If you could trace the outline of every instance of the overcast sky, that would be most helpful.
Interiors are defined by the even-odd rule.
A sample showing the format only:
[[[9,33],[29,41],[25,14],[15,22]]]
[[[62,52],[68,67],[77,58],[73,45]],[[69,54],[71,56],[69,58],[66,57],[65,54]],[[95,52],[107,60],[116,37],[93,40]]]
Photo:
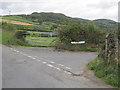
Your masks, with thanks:
[[[117,21],[118,21],[118,1],[120,0],[25,0],[27,1],[23,0],[14,0],[14,3],[13,0],[3,0],[5,1],[0,1],[0,15],[8,15],[10,10],[11,12],[11,14],[29,14],[33,12],[51,12],[62,13],[68,16],[81,18],[93,20],[96,19],[104,18],[107,19],[111,19]]]

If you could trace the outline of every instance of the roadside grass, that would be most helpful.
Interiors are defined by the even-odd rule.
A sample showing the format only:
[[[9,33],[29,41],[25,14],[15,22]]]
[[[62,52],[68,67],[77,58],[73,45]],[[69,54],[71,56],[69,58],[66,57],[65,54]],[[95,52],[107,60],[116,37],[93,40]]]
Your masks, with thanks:
[[[13,32],[6,31],[2,31],[2,44],[7,45],[16,45],[25,46],[29,46],[27,43],[27,42],[17,39],[15,38],[17,37],[15,37]]]
[[[112,66],[110,65],[105,63],[105,61],[101,58],[97,57],[97,58],[87,64],[87,68],[94,71],[95,75],[99,78],[100,78],[105,82],[110,85],[112,85],[112,86],[120,89],[120,85],[119,80],[120,73],[118,73],[118,66],[117,65],[115,66],[116,65]]]
[[[2,29],[1,32],[1,36],[0,37],[2,37],[2,39],[1,43],[5,45],[15,45],[20,46],[18,45],[23,46],[27,46],[28,44],[25,40],[21,39],[17,39],[16,35],[15,37],[16,32],[16,28],[13,24],[2,22],[1,25]]]
[[[14,40],[13,34],[7,31],[2,31],[2,44],[6,44],[6,45],[11,44],[15,43],[13,42]]]

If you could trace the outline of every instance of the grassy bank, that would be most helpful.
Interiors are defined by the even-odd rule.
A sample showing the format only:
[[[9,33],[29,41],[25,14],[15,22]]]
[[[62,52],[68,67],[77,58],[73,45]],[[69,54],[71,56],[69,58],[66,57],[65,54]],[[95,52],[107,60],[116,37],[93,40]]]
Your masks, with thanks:
[[[19,38],[19,40],[16,36],[16,27],[14,25],[6,23],[2,23],[1,26],[2,24],[2,35],[1,33],[2,41],[1,40],[2,44],[7,45],[16,45],[27,46],[28,45],[26,41],[25,42],[24,38]]]
[[[116,87],[120,89],[119,80],[118,78],[120,75],[118,72],[118,66],[113,64],[113,66],[110,65],[105,63],[105,61],[101,58],[96,58],[96,59],[92,61],[89,63],[88,63],[87,67],[89,68],[87,69],[93,70],[96,76],[100,78],[105,82],[108,84],[114,86],[112,87]]]

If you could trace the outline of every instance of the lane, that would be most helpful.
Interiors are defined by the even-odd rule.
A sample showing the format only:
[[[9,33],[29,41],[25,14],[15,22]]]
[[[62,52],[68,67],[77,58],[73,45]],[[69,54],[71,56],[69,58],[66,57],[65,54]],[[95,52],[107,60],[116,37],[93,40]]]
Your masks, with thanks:
[[[63,67],[65,66],[68,71],[70,68],[73,73],[80,73],[83,69],[84,67],[88,62],[96,57],[97,57],[97,53],[91,52],[74,52],[62,51],[60,52],[56,51],[55,52],[53,48],[41,48],[35,47],[37,48],[31,47],[26,47],[28,48],[24,47],[19,47],[19,48],[17,47],[16,49],[22,52],[24,52],[32,56],[35,56],[36,58],[50,62],[53,64],[58,64],[58,66]]]
[[[58,64],[63,62],[63,58],[65,59],[64,64],[66,68],[67,63],[73,63],[71,64],[67,64],[70,65],[75,64],[72,62],[66,60],[66,58],[69,57],[71,57],[68,55],[71,55],[71,52],[61,52],[53,51],[53,49],[49,48],[46,49],[46,48],[21,47],[14,47],[10,48],[10,47],[3,46],[2,57],[3,62],[1,63],[3,64],[2,71],[3,69],[2,76],[3,74],[2,78],[3,82],[2,81],[3,87],[4,88],[90,88],[109,87],[103,83],[96,83],[92,82],[88,79],[83,76],[77,76],[79,77],[73,76],[72,77],[71,73],[59,67],[59,66],[55,64],[58,63]],[[51,58],[53,57],[57,59],[58,59],[59,54],[62,58],[62,59],[56,60],[55,61]],[[76,57],[78,55],[79,57],[79,54],[75,53]],[[72,65],[70,68],[73,68]],[[74,59],[70,59],[72,60]],[[69,67],[67,68],[69,69]],[[39,57],[41,58],[38,58]],[[62,61],[59,61],[60,60]]]

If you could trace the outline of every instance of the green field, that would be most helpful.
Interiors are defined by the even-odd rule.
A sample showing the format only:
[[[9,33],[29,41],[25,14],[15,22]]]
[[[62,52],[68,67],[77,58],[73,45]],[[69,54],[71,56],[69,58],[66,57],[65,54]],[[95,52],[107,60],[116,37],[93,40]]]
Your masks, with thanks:
[[[33,45],[46,46],[54,46],[55,44],[55,42],[57,38],[55,37],[50,37],[52,38],[46,37],[33,37],[27,36],[26,39],[29,43],[29,44]],[[32,40],[34,39],[40,39],[38,40]]]
[[[52,32],[48,33],[50,32],[41,32],[31,31],[27,31],[27,33],[37,34],[35,35],[39,34],[43,34],[52,35],[50,34],[54,35],[57,35],[57,33]]]
[[[2,17],[2,19],[6,19],[11,20],[23,22],[31,24],[37,24],[39,23],[35,23],[24,18],[19,16],[6,16]]]
[[[23,25],[17,25],[15,26],[19,29],[17,30],[28,30],[28,31],[32,30],[37,31],[37,30],[48,31],[46,32],[50,31],[48,32],[55,31],[54,29],[50,29],[51,27],[50,26],[38,25],[33,26],[35,25],[31,26],[33,25],[25,25],[27,26]],[[48,27],[49,27],[49,28],[48,29]]]

